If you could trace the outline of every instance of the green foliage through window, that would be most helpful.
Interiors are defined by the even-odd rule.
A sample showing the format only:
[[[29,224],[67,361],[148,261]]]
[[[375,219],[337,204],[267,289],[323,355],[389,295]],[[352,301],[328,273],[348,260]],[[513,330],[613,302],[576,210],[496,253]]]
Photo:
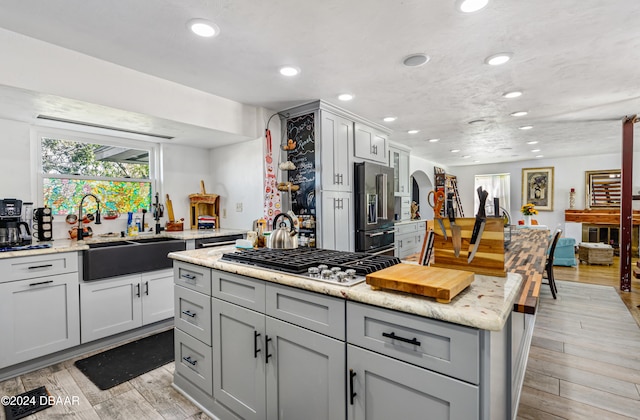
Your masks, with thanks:
[[[151,208],[152,183],[149,177],[149,151],[123,147],[94,144],[48,137],[41,137],[41,143],[43,178],[43,203],[52,209],[54,214],[73,214],[78,212],[79,202],[85,194],[92,193],[101,199],[101,212],[117,212],[121,214],[131,211],[135,212]],[[85,209],[90,212],[97,210],[95,200],[85,200]]]

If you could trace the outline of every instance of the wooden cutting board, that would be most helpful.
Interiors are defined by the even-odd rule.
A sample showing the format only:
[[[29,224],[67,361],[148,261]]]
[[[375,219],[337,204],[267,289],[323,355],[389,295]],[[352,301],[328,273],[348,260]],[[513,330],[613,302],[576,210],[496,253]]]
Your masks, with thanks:
[[[448,303],[474,281],[474,272],[401,263],[373,273],[366,276],[366,283],[370,285],[375,289],[387,289],[394,290],[436,298],[439,303]]]

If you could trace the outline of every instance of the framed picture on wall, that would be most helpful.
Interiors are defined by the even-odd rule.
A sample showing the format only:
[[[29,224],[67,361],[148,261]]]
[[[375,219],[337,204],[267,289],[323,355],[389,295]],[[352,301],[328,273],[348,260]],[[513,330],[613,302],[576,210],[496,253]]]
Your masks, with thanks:
[[[533,203],[537,210],[546,211],[553,211],[554,167],[546,167],[544,168],[522,168],[522,204]]]

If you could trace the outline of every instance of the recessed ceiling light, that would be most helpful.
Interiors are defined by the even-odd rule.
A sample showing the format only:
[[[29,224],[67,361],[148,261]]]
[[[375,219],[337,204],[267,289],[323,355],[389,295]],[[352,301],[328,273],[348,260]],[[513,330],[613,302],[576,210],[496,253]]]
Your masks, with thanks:
[[[512,53],[504,52],[502,53],[498,53],[490,56],[485,59],[485,63],[489,65],[496,66],[498,66],[506,63],[510,60],[513,55]]]
[[[511,116],[516,117],[524,116],[528,114],[528,112],[526,111],[518,111],[510,114]]]
[[[410,134],[415,134],[419,133],[420,130],[415,130],[416,129],[412,130],[408,130],[407,133]]]
[[[353,99],[354,97],[354,95],[346,93],[342,94],[341,93],[338,97],[339,100],[344,101],[349,101]]]
[[[505,93],[502,96],[505,98],[516,98],[522,95],[522,92],[520,91],[513,91]]]
[[[541,151],[541,149],[532,149],[531,152],[536,153]]]
[[[480,163],[480,160],[475,160],[472,162],[476,163]]]
[[[203,19],[193,19],[188,22],[188,26],[192,32],[199,36],[204,37],[213,37],[219,35],[220,31],[219,27],[213,23],[207,20]]]
[[[539,158],[541,158],[545,156],[543,155],[537,155],[534,157]]]
[[[483,8],[488,4],[488,0],[458,0],[457,4],[460,11],[467,13],[472,13],[477,11]]]
[[[450,152],[455,153],[461,152],[460,151],[460,149],[451,149]]]
[[[462,156],[462,158],[466,159],[472,157],[469,155],[466,155]]]
[[[281,75],[290,77],[295,76],[299,74],[301,70],[299,68],[291,66],[284,66],[279,69]]]
[[[487,121],[483,119],[476,119],[478,120],[473,120],[468,122],[468,124],[472,125],[484,123]]]
[[[535,141],[529,141],[525,144],[532,145],[536,144],[539,142],[537,141],[533,140]]]
[[[428,141],[434,143],[439,141],[441,139],[437,138],[431,138],[433,139],[429,139]]]
[[[384,117],[383,120],[383,121],[388,122],[392,122],[396,120],[397,118],[398,117],[389,116],[388,117]]]
[[[403,59],[403,63],[405,66],[412,67],[416,67],[421,66],[427,63],[430,59],[431,58],[427,55],[422,53],[417,53],[419,54],[413,54],[408,56]]]
[[[529,130],[533,128],[534,127],[529,125],[527,126],[522,126],[518,128],[521,130]]]

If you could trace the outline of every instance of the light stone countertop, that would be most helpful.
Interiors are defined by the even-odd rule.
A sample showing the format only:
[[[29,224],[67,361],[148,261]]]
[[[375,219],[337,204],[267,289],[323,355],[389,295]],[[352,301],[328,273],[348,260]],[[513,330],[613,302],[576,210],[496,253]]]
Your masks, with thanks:
[[[408,219],[410,220],[403,220],[395,221],[394,224],[395,225],[411,224],[414,223],[426,222],[426,219],[420,219],[414,220]]]
[[[181,261],[289,286],[381,307],[485,330],[500,331],[513,309],[513,305],[519,294],[522,278],[520,274],[510,273],[504,278],[476,274],[474,282],[449,303],[439,303],[432,298],[395,291],[374,290],[364,282],[352,287],[346,287],[249,266],[227,263],[220,260],[221,254],[234,251],[234,247],[221,247],[214,250],[202,249],[169,253],[169,257]]]
[[[15,251],[0,252],[0,259],[69,252],[75,252],[84,250],[89,248],[88,244],[109,242],[127,240],[135,241],[137,239],[163,237],[167,237],[180,240],[191,240],[204,239],[213,237],[237,234],[245,234],[247,230],[231,229],[218,229],[214,230],[203,230],[163,231],[159,235],[146,233],[135,236],[120,237],[120,235],[98,236],[85,239],[80,241],[68,239],[57,239],[47,242],[42,242],[34,241],[33,245],[51,244],[51,248],[45,248]]]

